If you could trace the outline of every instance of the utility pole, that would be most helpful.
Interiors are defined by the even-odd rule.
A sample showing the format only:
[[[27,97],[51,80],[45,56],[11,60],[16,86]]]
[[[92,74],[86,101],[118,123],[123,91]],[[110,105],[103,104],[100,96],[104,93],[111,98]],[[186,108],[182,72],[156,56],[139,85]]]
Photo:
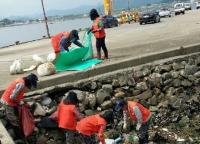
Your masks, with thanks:
[[[46,27],[47,33],[48,38],[50,38],[49,27],[48,26],[46,14],[45,12],[43,0],[41,0],[43,11],[44,19]]]

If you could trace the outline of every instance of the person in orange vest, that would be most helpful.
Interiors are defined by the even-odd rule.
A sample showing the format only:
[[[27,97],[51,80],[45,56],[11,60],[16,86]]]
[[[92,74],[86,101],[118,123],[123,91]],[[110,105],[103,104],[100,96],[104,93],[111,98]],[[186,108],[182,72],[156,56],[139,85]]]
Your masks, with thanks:
[[[77,94],[74,92],[70,91],[65,99],[62,101],[61,102],[58,107],[58,127],[64,130],[66,134],[66,144],[73,144],[74,142],[74,140],[77,136],[76,128],[77,120],[80,120],[82,117],[77,108],[78,101]]]
[[[109,124],[113,123],[114,120],[113,111],[106,111],[103,113],[89,116],[85,118],[84,118],[77,123],[76,129],[82,136],[83,140],[85,143],[86,144],[95,144],[97,143],[95,138],[95,134],[98,133],[98,137],[99,141],[103,144],[105,144],[104,134],[103,136],[103,134],[106,128],[106,125]]]
[[[127,127],[127,113],[131,118],[132,120],[137,122],[137,124],[136,129],[138,134],[139,140],[139,144],[148,144],[148,130],[150,122],[151,117],[151,113],[150,110],[141,105],[140,103],[132,101],[119,100],[116,102],[115,111],[120,112],[124,111],[123,112],[124,123],[123,128],[126,129]]]
[[[11,82],[6,89],[1,97],[0,102],[1,105],[5,108],[6,118],[11,126],[14,128],[16,134],[19,134],[20,130],[21,130],[20,125],[18,114],[18,106],[22,104],[23,104],[24,94],[27,89],[37,88],[38,77],[34,74],[32,73],[27,76],[22,78],[19,78]]]
[[[97,56],[97,58],[101,59],[101,49],[103,50],[104,54],[104,58],[107,59],[108,59],[108,52],[105,42],[106,33],[105,32],[103,19],[100,17],[96,9],[92,9],[90,12],[90,18],[93,22],[92,28],[88,31],[88,33],[92,32],[94,35],[96,39]]]
[[[77,30],[73,30],[69,33],[70,32],[61,32],[57,34],[51,38],[51,42],[54,49],[54,52],[57,54],[63,51],[69,51],[69,48],[71,45],[73,43],[78,46],[81,47],[85,47],[78,41],[79,39],[78,31]]]

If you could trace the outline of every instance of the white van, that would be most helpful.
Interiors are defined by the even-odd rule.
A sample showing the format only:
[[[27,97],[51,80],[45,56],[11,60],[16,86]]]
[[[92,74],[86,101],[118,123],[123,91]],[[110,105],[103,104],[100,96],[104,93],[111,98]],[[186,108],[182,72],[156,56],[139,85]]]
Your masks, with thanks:
[[[180,13],[185,14],[185,10],[184,3],[177,3],[174,5],[174,9],[175,15],[182,14]]]

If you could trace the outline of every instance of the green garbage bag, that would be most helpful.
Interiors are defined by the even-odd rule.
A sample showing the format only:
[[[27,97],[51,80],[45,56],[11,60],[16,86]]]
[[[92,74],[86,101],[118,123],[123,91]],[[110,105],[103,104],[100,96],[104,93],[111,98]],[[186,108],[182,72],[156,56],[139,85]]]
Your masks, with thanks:
[[[82,42],[85,47],[83,48],[76,47],[70,48],[69,52],[65,51],[60,53],[55,62],[55,66],[57,71],[60,72],[60,71],[73,70],[84,70],[89,68],[97,64],[102,62],[102,60],[96,59],[91,58],[93,57],[92,39],[92,35],[91,33],[89,34],[85,33],[84,35],[83,42]]]

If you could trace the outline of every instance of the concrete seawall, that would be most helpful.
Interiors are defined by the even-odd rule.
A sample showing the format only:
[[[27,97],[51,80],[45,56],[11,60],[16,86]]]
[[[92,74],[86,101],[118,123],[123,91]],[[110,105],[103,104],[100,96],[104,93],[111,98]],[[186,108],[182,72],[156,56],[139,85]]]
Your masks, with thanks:
[[[200,43],[196,44],[182,47],[179,47],[168,50],[162,52],[154,53],[149,53],[149,54],[124,60],[119,62],[115,62],[99,66],[96,66],[95,68],[84,71],[74,72],[65,75],[64,73],[61,75],[55,75],[43,78],[43,80],[39,82],[38,89],[36,90],[40,90],[45,88],[54,86],[66,83],[75,82],[79,80],[84,79],[91,78],[95,76],[111,72],[122,69],[136,66],[148,63],[155,61],[184,55],[200,52]],[[5,90],[1,89],[0,91],[0,95]]]

